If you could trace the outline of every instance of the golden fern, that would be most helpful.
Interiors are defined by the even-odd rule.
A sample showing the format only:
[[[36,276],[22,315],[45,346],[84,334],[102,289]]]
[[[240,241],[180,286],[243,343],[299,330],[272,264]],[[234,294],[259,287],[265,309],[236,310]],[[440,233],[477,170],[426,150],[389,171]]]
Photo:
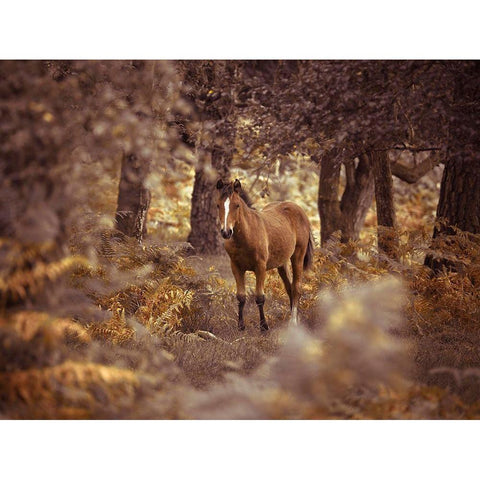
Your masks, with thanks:
[[[192,306],[192,301],[194,297],[194,292],[188,289],[184,289],[178,286],[173,284],[170,276],[150,284],[146,289],[144,297],[144,304],[138,309],[137,314],[140,321],[148,327],[151,318],[157,318],[173,327],[178,327],[181,325],[182,317],[188,313]]]
[[[115,402],[120,397],[124,403],[127,398],[133,399],[140,382],[136,374],[130,370],[100,364],[77,362],[68,360],[63,363],[55,366],[0,373],[0,389],[3,393],[4,403],[18,406],[28,406],[29,418],[49,418],[68,417],[64,411],[73,413],[73,418],[88,417],[100,403],[94,392],[100,388],[107,402]]]
[[[44,312],[26,311],[21,311],[12,315],[6,319],[0,320],[0,325],[9,327],[19,335],[24,341],[30,341],[35,335],[40,334],[49,339],[56,342],[66,339],[73,339],[78,342],[83,343],[88,343],[92,340],[86,329],[72,319],[66,318],[56,318]]]
[[[4,297],[11,296],[14,300],[25,299],[28,294],[34,294],[42,289],[46,281],[52,282],[71,270],[76,267],[89,265],[88,259],[80,256],[68,256],[59,260],[49,262],[37,261],[31,269],[18,269],[0,278],[0,292]]]
[[[135,333],[134,329],[126,323],[125,310],[121,306],[112,311],[112,315],[111,318],[104,322],[97,324],[90,323],[86,326],[86,330],[93,338],[98,339],[106,340],[114,344],[123,344],[129,341],[134,337]]]

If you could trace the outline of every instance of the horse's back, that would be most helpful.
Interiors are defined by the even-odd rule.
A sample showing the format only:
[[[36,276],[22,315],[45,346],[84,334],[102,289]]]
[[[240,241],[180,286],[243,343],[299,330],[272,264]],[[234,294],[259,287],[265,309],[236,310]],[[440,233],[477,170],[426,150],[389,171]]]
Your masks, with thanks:
[[[308,244],[310,233],[310,224],[308,218],[302,208],[293,202],[286,201],[282,202],[273,202],[266,205],[260,212],[263,219],[269,241],[269,264],[268,268],[274,268],[282,265],[298,250],[305,252]]]
[[[310,231],[310,224],[307,216],[303,209],[298,205],[289,201],[276,201],[268,204],[260,211],[264,219],[267,223],[274,221],[281,221],[284,227],[290,225],[297,234],[303,233],[309,235]]]

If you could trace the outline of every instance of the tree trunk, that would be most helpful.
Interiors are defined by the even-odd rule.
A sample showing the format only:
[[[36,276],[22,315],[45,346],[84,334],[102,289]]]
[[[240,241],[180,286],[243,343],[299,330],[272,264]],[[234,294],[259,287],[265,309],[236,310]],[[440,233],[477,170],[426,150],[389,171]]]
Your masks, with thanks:
[[[360,232],[364,224],[366,215],[372,203],[374,192],[374,180],[368,156],[364,154],[359,159],[358,165],[355,169],[354,161],[345,163],[346,179],[346,187],[341,199],[341,208],[343,220],[342,241],[347,243],[349,239],[357,240]]]
[[[134,154],[123,155],[122,161],[116,215],[116,228],[125,235],[136,238],[141,243],[147,231],[146,223],[146,219],[151,198],[150,191],[146,188],[144,184],[148,171],[148,166],[147,162],[143,162]]]
[[[447,224],[444,228],[437,226],[434,231],[434,237],[445,231],[452,233],[451,225],[461,230],[476,234],[480,233],[480,158],[473,159],[463,158],[451,158],[446,164],[442,180],[440,197],[437,209],[437,219],[441,219],[445,220]]]
[[[340,175],[341,162],[336,155],[332,155],[328,154],[323,157],[320,162],[319,188],[318,191],[318,207],[320,218],[321,244],[323,247],[335,231],[342,231],[342,219],[338,194]]]
[[[219,177],[225,180],[229,178],[230,167],[232,159],[232,149],[221,146],[215,146],[211,154],[211,167],[217,173],[212,175],[211,170],[205,167],[205,162],[201,162],[196,171],[193,191],[192,195],[190,220],[191,230],[187,240],[195,249],[199,253],[217,254],[223,251],[223,242],[219,233],[218,220],[218,215],[214,200],[216,193],[215,185]]]
[[[457,229],[475,234],[480,234],[480,116],[478,112],[478,100],[480,96],[480,64],[476,62],[460,62],[458,70],[455,72],[454,101],[451,107],[449,130],[449,143],[447,151],[447,161],[444,169],[437,212],[437,222],[433,234],[433,249],[436,243],[441,243],[441,250],[437,259],[428,254],[425,260],[425,265],[437,270],[444,266],[451,269],[458,269],[458,262],[449,261],[440,257],[442,253],[455,253],[455,242],[441,242],[441,240],[450,237],[454,239]],[[452,252],[444,251],[449,248],[452,244]]]
[[[358,239],[360,231],[363,226],[367,212],[372,202],[374,190],[373,178],[368,157],[363,155],[360,159],[356,168],[353,160],[344,161],[346,176],[346,186],[340,202],[339,195],[340,172],[342,161],[336,156],[324,156],[320,162],[320,172],[318,196],[318,204],[321,226],[321,245],[325,244],[334,232],[340,231],[341,235],[340,239],[342,243]]]
[[[438,249],[438,255],[427,255],[424,263],[435,271],[439,270],[444,266],[451,270],[460,270],[462,262],[458,256],[462,247],[454,241],[457,229],[475,234],[480,234],[480,158],[451,158],[446,163],[442,179],[440,195],[437,211],[437,220],[433,235],[432,249]],[[447,260],[442,254],[447,254],[450,258],[457,257],[459,261]]]
[[[395,228],[396,224],[395,211],[393,197],[393,182],[389,159],[386,151],[372,151],[369,154],[373,172],[377,215],[378,243],[378,249],[393,259],[398,257],[398,239]]]

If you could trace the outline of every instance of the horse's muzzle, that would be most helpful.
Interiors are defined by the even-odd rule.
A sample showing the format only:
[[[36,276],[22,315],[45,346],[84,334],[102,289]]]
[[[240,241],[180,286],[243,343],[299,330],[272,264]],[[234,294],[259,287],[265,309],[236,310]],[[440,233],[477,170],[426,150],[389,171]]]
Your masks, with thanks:
[[[221,230],[221,234],[224,239],[230,239],[232,237],[233,233],[233,229],[230,228],[226,230],[222,228]]]

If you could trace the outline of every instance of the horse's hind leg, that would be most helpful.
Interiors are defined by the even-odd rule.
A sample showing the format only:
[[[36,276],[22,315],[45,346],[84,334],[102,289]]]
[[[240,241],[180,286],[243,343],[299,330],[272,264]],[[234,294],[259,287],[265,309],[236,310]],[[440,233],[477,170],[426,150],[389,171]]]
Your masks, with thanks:
[[[301,282],[303,271],[303,260],[304,254],[301,255],[299,249],[297,249],[291,259],[292,265],[293,276],[292,287],[292,292],[291,313],[290,324],[297,325],[298,323],[298,302],[299,304]]]
[[[245,278],[245,271],[240,269],[231,261],[232,274],[233,272],[236,283],[237,290],[238,310],[238,326],[239,330],[244,330],[245,328],[244,320],[243,316],[243,312],[246,301]]]
[[[264,285],[266,273],[266,264],[261,264],[255,269],[256,283],[256,298],[255,296],[256,303],[259,309],[260,319],[260,326],[261,330],[265,331],[269,329],[268,325],[265,318],[264,311],[265,296],[264,293]]]
[[[278,267],[278,272],[282,280],[289,298],[290,302],[290,310],[292,307],[292,288],[290,280],[288,276],[287,269],[287,264],[283,265],[285,266]]]

